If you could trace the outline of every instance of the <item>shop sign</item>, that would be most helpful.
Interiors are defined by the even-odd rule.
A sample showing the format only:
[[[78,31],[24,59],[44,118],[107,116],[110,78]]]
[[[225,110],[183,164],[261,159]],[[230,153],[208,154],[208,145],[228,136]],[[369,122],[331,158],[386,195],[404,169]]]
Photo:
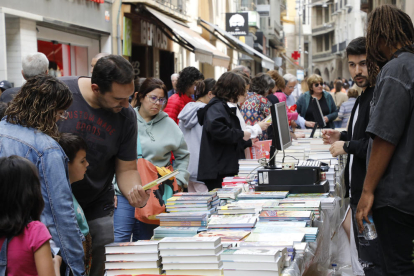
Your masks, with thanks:
[[[154,24],[141,20],[141,43],[146,45],[149,46],[153,46],[160,49],[164,50],[168,50],[168,43],[167,36],[157,27]]]
[[[248,34],[248,13],[226,13],[226,32],[230,33],[231,35],[238,36],[247,36]]]

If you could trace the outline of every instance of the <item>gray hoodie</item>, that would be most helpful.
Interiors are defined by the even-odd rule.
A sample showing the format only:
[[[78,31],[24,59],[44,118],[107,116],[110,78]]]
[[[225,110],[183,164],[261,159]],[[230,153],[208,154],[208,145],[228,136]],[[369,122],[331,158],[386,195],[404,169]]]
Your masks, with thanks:
[[[199,159],[200,147],[202,132],[202,126],[198,123],[197,112],[199,109],[204,108],[207,104],[200,102],[191,102],[186,104],[178,116],[179,122],[179,126],[184,135],[184,138],[187,144],[190,155],[190,159],[189,163],[188,170],[190,174],[190,181],[201,182],[197,180]]]

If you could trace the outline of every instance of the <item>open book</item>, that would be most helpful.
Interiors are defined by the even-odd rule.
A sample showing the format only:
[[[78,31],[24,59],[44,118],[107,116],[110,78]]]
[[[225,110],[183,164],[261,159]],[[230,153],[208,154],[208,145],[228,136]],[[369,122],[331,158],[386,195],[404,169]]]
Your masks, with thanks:
[[[179,174],[179,171],[174,171],[161,177],[149,183],[144,186],[143,187],[144,190],[147,190],[173,177],[174,177]]]

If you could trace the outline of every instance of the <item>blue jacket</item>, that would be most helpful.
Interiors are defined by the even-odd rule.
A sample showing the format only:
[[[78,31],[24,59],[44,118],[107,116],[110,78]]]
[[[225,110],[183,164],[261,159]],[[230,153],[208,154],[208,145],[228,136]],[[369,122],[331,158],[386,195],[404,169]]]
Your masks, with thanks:
[[[325,116],[329,119],[329,122],[327,123],[327,127],[331,128],[335,128],[333,122],[338,116],[337,108],[333,99],[330,93],[323,91],[323,95],[325,98],[327,102],[327,104],[329,108],[329,114]],[[300,96],[296,103],[297,105],[297,111],[304,119],[309,105],[311,97],[311,96],[309,91],[306,92]]]
[[[68,179],[68,159],[62,149],[56,141],[49,136],[35,129],[9,123],[4,120],[0,121],[0,157],[7,157],[13,155],[24,157],[33,163],[37,167],[41,185],[41,190],[45,205],[44,209],[41,215],[41,221],[46,225],[50,232],[53,240],[60,249],[62,257],[75,276],[84,275],[84,252],[82,242],[85,239],[78,226],[75,216],[71,188]],[[68,269],[65,274],[68,275],[69,271]]]

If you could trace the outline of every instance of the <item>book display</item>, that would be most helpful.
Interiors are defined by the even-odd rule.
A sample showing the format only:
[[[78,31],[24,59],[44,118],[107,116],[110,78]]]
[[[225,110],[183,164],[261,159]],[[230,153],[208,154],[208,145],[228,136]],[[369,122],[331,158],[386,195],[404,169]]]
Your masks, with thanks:
[[[333,189],[326,193],[296,193],[288,191],[255,191],[254,175],[246,178],[254,168],[259,166],[257,160],[239,160],[244,176],[225,177],[221,187],[205,193],[190,193],[184,192],[176,193],[166,201],[166,212],[156,216],[160,221],[160,226],[156,228],[151,241],[141,241],[134,243],[111,244],[106,247],[106,260],[105,267],[108,275],[138,275],[142,274],[159,275],[190,275],[233,276],[300,275],[287,272],[286,268],[298,267],[297,260],[303,261],[308,252],[314,250],[320,238],[330,238],[322,236],[322,212],[338,210],[339,200],[332,195]],[[318,140],[305,138],[292,142],[289,155],[302,160],[314,155],[324,159],[329,149]],[[330,160],[330,180],[335,178],[334,171],[335,160]],[[307,268],[301,265],[301,269]],[[282,159],[278,156],[276,160]]]

